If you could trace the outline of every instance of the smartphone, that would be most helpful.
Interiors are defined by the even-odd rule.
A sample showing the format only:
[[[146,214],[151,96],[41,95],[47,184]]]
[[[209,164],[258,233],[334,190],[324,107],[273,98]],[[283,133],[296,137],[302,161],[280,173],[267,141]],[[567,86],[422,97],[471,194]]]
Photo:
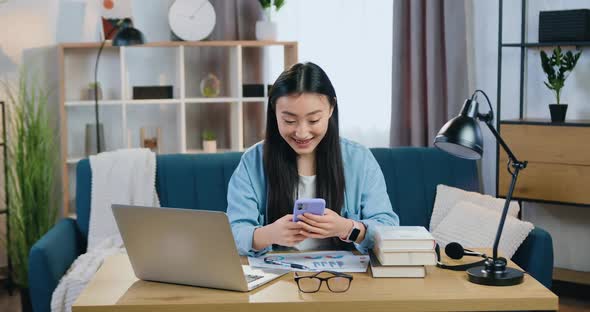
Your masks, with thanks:
[[[309,199],[299,199],[295,201],[293,213],[293,222],[299,222],[298,216],[307,213],[311,213],[317,215],[323,215],[325,207],[325,200],[320,198],[313,198]]]

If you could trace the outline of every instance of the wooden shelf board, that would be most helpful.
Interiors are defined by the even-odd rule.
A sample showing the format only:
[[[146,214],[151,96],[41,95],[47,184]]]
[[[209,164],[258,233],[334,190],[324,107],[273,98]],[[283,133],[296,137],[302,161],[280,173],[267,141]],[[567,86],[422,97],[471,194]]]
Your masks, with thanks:
[[[139,100],[111,100],[99,101],[99,105],[103,106],[104,105],[120,105],[124,104],[129,105],[156,105],[177,104],[181,104],[181,99],[143,99]],[[84,100],[80,101],[66,101],[64,106],[71,107],[90,106],[94,106],[95,102],[91,100]]]
[[[579,127],[581,126],[586,127],[590,127],[590,120],[567,120],[563,123],[555,123],[548,119],[542,119],[528,118],[526,119],[517,119],[501,120],[500,123],[503,124],[521,124],[532,125],[555,126],[574,126]]]
[[[185,101],[187,103],[220,103],[239,102],[241,98],[235,97],[197,97],[195,98],[186,98]]]
[[[135,100],[121,101],[128,105],[152,105],[173,104],[178,104],[182,103],[180,99],[144,99],[140,100]]]
[[[205,152],[204,150],[200,149],[188,149],[185,154],[204,154]],[[238,152],[236,150],[220,148],[218,148],[216,153],[234,152]]]
[[[269,41],[247,40],[239,40],[237,41],[175,41],[149,42],[143,45],[133,46],[136,47],[177,47],[181,46],[190,47],[232,47],[236,46],[249,47],[282,46],[297,46],[297,41]],[[63,49],[96,49],[100,48],[101,42],[74,42],[72,43],[63,43],[58,46]],[[112,47],[113,48],[118,48],[113,46],[110,41],[105,44],[106,48]]]
[[[553,268],[553,279],[556,280],[576,283],[581,284],[590,285],[590,272],[577,271],[568,269],[560,268]]]

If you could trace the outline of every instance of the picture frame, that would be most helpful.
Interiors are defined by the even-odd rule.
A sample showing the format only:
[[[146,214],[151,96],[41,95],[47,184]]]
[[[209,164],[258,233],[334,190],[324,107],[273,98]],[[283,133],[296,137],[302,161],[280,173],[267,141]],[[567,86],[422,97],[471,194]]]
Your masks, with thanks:
[[[119,22],[126,18],[133,20],[132,15],[132,4],[131,0],[101,0],[100,15],[100,37],[101,41],[106,39],[107,40],[112,40],[117,32],[116,30],[119,26]]]

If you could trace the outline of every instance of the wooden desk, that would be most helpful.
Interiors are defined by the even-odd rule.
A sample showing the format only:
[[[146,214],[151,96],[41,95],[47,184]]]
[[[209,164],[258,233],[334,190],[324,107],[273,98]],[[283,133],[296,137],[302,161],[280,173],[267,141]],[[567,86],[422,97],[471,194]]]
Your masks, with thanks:
[[[533,278],[526,274],[522,284],[508,287],[495,287],[472,284],[467,279],[466,273],[439,269],[435,267],[427,267],[427,276],[423,279],[379,278],[374,280],[369,273],[354,273],[354,279],[348,292],[344,293],[331,293],[323,286],[319,292],[311,294],[300,293],[293,279],[292,272],[266,285],[247,293],[142,281],[136,278],[127,256],[123,254],[108,257],[91,282],[73,305],[73,312],[158,311],[200,311],[254,311],[259,312],[358,311],[474,311],[529,310],[558,310],[558,297]],[[457,261],[452,262],[446,258],[445,263],[461,263]],[[468,257],[466,261],[473,261],[473,257]],[[512,261],[509,266],[517,267]]]

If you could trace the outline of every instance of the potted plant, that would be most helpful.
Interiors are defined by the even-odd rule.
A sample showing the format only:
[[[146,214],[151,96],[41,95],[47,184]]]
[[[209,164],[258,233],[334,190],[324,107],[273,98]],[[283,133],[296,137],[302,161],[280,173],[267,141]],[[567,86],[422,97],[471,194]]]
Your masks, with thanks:
[[[564,86],[565,81],[578,62],[581,52],[574,54],[570,51],[563,53],[560,47],[558,46],[553,51],[552,55],[548,56],[544,51],[541,51],[541,62],[543,70],[547,76],[547,81],[543,83],[555,93],[557,103],[549,105],[552,122],[564,122],[568,105],[560,103],[561,90]]]
[[[46,108],[48,107],[48,92],[39,86],[34,77],[30,79],[25,69],[21,71],[17,87],[6,82],[3,84],[8,97],[7,106],[8,110],[7,147],[9,167],[6,174],[7,194],[10,199],[8,207],[9,215],[8,219],[10,231],[6,245],[12,264],[11,278],[20,291],[21,297],[22,311],[31,311],[28,280],[28,258],[31,247],[36,242],[55,224],[58,210],[57,206],[58,194],[55,189],[55,181],[58,156],[57,141],[54,129],[51,128]]]
[[[258,21],[256,23],[256,38],[259,40],[277,40],[277,27],[276,23],[272,21],[272,7],[274,6],[277,12],[284,6],[285,2],[284,0],[258,0],[264,12],[264,20]]]
[[[203,147],[205,153],[216,153],[217,149],[216,138],[216,136],[214,132],[209,130],[205,130],[202,135],[202,139]]]
[[[95,98],[95,87],[97,90],[97,95],[98,100],[102,100],[103,94],[102,95],[102,90],[100,82],[93,82],[88,84],[88,88],[86,90],[86,99],[90,100],[94,100]]]

